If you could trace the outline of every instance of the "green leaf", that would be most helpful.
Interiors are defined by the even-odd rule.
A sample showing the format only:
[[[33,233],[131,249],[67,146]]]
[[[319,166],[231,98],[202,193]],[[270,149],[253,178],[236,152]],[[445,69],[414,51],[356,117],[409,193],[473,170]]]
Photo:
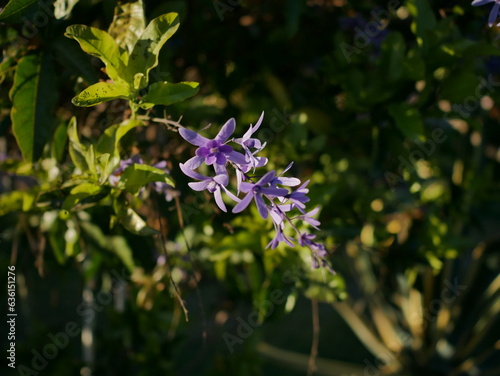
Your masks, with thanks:
[[[383,42],[381,46],[381,55],[379,61],[380,76],[383,77],[384,83],[387,83],[387,80],[394,81],[400,81],[404,74],[404,68],[403,63],[405,59],[406,46],[402,34],[398,32],[391,32],[387,38]]]
[[[73,8],[78,2],[80,0],[56,0],[54,4],[54,15],[56,19],[61,19],[67,17],[71,12]]]
[[[83,183],[71,189],[69,196],[65,199],[61,209],[69,211],[74,211],[77,204],[81,202],[84,199],[86,199],[92,196],[96,196],[101,193],[102,187],[91,183]]]
[[[14,83],[10,93],[13,106],[11,111],[12,129],[25,160],[34,161],[40,157],[46,142],[51,138],[54,125],[54,118],[52,112],[57,100],[56,76],[54,70],[52,59],[45,53],[27,55],[20,60],[14,78]]]
[[[88,151],[88,148],[80,142],[77,128],[76,117],[73,117],[70,121],[68,128],[69,148],[69,152],[71,159],[76,167],[80,169],[82,172],[88,170],[88,164],[85,157]]]
[[[119,184],[123,186],[125,190],[134,195],[138,194],[141,188],[148,183],[157,182],[164,182],[172,186],[176,185],[171,179],[169,174],[162,170],[148,165],[140,164],[133,164],[125,169],[124,173],[120,176],[120,180]]]
[[[11,191],[13,192],[5,193],[0,195],[0,217],[8,213],[22,210],[24,197],[24,192],[18,191]]]
[[[110,250],[116,254],[131,273],[135,272],[136,266],[133,256],[133,253],[125,238],[121,236],[112,236],[111,239],[111,245]]]
[[[427,0],[410,0],[407,5],[411,15],[414,17],[414,21],[412,25],[412,31],[418,36],[422,37],[425,31],[429,30],[433,30],[436,26],[437,22],[433,11]]]
[[[470,98],[479,104],[480,98],[476,93],[481,82],[475,74],[472,63],[464,63],[464,64],[453,70],[442,82],[439,92],[439,98],[448,100],[453,103],[468,103],[467,99]]]
[[[100,82],[90,86],[83,91],[72,99],[72,103],[78,106],[85,107],[93,106],[104,102],[116,99],[128,99],[130,93],[129,88],[125,85],[116,84],[104,82]]]
[[[57,218],[56,221],[48,233],[48,238],[55,257],[59,264],[64,265],[67,259],[65,253],[65,241],[64,236],[67,229],[65,222]]]
[[[120,161],[120,140],[132,129],[143,124],[142,122],[135,120],[127,120],[122,123],[114,125],[106,129],[105,131],[98,141],[96,148],[96,152],[100,155],[98,158],[100,166],[101,176],[100,175],[101,183],[105,181],[118,165]]]
[[[144,12],[144,8],[142,0],[140,0],[135,2],[117,5],[115,8],[114,18],[108,30],[108,32],[114,39],[120,48],[130,54],[132,51],[137,41],[143,32],[146,26]]]
[[[4,8],[0,14],[0,21],[7,22],[16,22],[25,14],[29,11],[32,5],[38,2],[38,0],[11,0]]]
[[[108,153],[114,156],[119,156],[119,142],[129,131],[138,126],[144,125],[141,121],[128,119],[120,124],[116,124],[106,129],[98,141],[96,147],[96,151],[101,154]]]
[[[128,73],[129,75],[128,82],[132,83],[136,74],[139,73],[144,73],[144,79],[138,89],[146,87],[148,83],[148,75],[150,70],[158,65],[158,54],[165,43],[175,32],[179,26],[179,19],[177,13],[167,13],[152,20],[141,35],[134,47],[128,61]]]
[[[61,122],[57,127],[55,131],[52,139],[51,150],[51,156],[57,160],[58,162],[62,162],[64,155],[65,148],[67,140],[68,140],[67,127],[65,123]]]
[[[144,220],[131,208],[128,205],[125,199],[121,196],[114,200],[113,206],[118,219],[121,224],[129,231],[135,234],[143,236],[147,236],[157,234],[160,232],[148,226]]]
[[[70,121],[68,128],[69,148],[69,152],[71,159],[77,168],[78,168],[83,172],[89,172],[93,175],[96,176],[95,161],[95,155],[94,146],[87,147],[80,142],[78,135],[78,131],[75,116]]]
[[[289,37],[293,37],[297,32],[299,30],[300,18],[304,8],[304,2],[300,0],[286,0],[285,8],[284,12],[286,21],[286,30]]]
[[[157,82],[150,85],[148,93],[143,98],[141,102],[140,107],[147,110],[155,105],[169,105],[183,101],[197,94],[199,90],[199,83],[195,82],[183,82],[179,83]]]
[[[63,191],[59,189],[53,189],[55,190],[46,191],[39,194],[35,201],[35,205],[40,208],[55,208],[60,209],[65,198],[65,195]]]
[[[68,39],[61,36],[52,40],[51,41],[51,47],[54,49],[57,60],[59,60],[62,65],[67,67],[90,84],[98,82],[98,77],[93,66],[85,53],[73,42]]]
[[[424,132],[423,123],[419,111],[415,108],[406,103],[402,103],[398,104],[394,104],[389,106],[389,113],[393,118],[397,126],[401,131],[405,137],[413,141],[417,141],[422,140]]]
[[[97,57],[105,64],[107,74],[116,84],[121,83],[125,83],[122,76],[126,70],[125,65],[120,56],[120,50],[114,39],[106,32],[99,29],[83,25],[72,25],[67,28],[65,35],[69,38],[75,39],[80,45],[83,50],[89,54]]]

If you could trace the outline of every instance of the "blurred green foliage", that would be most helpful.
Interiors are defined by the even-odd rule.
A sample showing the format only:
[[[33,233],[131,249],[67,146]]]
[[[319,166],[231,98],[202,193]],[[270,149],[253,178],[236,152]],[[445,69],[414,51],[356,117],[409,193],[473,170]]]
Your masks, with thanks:
[[[105,30],[112,24],[116,0],[27,1],[23,13],[0,14],[3,55],[0,65],[0,262],[3,271],[15,261],[17,276],[17,363],[31,367],[33,353],[52,341],[47,334],[61,332],[71,320],[82,330],[40,373],[114,375],[302,375],[306,373],[313,334],[311,302],[319,301],[320,328],[318,374],[485,375],[498,374],[499,287],[500,157],[499,107],[500,63],[499,28],[486,28],[488,9],[471,7],[469,1],[355,1],[340,0],[144,1],[147,21],[170,12],[179,12],[180,27],[159,52],[158,65],[149,72],[151,82],[200,82],[200,93],[191,100],[147,111],[148,118],[182,118],[182,124],[197,129],[235,117],[240,134],[265,111],[265,119],[258,136],[269,145],[262,153],[270,159],[269,168],[281,169],[294,160],[293,175],[311,181],[311,207],[321,205],[322,239],[328,246],[337,276],[310,269],[308,249],[263,249],[271,238],[272,224],[261,219],[255,209],[237,216],[220,212],[209,198],[189,190],[177,166],[193,153],[188,144],[161,123],[150,121],[126,139],[121,158],[139,152],[150,161],[167,160],[180,195],[170,203],[154,193],[130,200],[137,217],[161,235],[139,236],[116,224],[117,208],[93,191],[83,204],[100,203],[61,217],[51,204],[65,202],[69,191],[60,185],[73,171],[66,129],[72,124],[83,145],[98,139],[112,126],[132,116],[123,100],[103,103],[96,107],[76,108],[70,100],[90,85],[109,80],[101,62],[80,50],[77,43],[63,36],[69,25],[81,24]],[[33,70],[33,63],[39,68],[26,86],[12,92],[17,77]],[[239,339],[228,347],[227,333]],[[246,325],[252,334],[239,335]],[[215,136],[218,126],[205,130]],[[92,310],[81,303],[94,303]]]

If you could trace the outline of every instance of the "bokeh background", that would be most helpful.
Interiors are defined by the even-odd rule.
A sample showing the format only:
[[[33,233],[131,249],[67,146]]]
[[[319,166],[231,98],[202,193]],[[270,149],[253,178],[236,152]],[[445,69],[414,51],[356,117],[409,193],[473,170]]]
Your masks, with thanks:
[[[185,226],[181,226],[176,205],[152,194],[146,198],[140,212],[152,227],[162,230],[162,238],[132,236],[119,226],[110,227],[111,210],[106,205],[88,209],[69,227],[52,226],[46,211],[17,209],[14,195],[37,192],[41,180],[27,174],[11,130],[9,93],[17,63],[28,52],[43,50],[50,58],[54,73],[50,81],[50,95],[54,95],[54,129],[65,129],[71,116],[76,114],[82,139],[95,140],[106,127],[129,116],[124,102],[116,101],[89,108],[77,108],[70,103],[74,95],[105,76],[100,62],[81,51],[76,42],[63,37],[66,26],[80,23],[107,30],[112,20],[116,0],[79,0],[65,19],[55,19],[50,13],[53,1],[39,2],[18,22],[0,24],[3,55],[0,65],[0,263],[4,283],[8,265],[15,261],[17,277],[17,364],[33,368],[32,361],[72,321],[81,330],[33,375],[311,375],[310,348],[317,339],[316,375],[499,375],[500,157],[500,61],[499,28],[486,26],[491,4],[475,8],[470,1],[224,0],[144,1],[147,20],[168,12],[179,12],[181,27],[161,51],[159,66],[151,73],[152,81],[199,81],[200,94],[181,104],[155,109],[147,116],[178,120],[185,126],[213,135],[228,118],[235,117],[240,135],[265,112],[259,137],[269,143],[262,153],[270,159],[269,168],[283,169],[293,160],[292,175],[310,181],[310,208],[321,204],[319,237],[328,247],[335,277],[324,270],[311,270],[308,250],[281,246],[275,250],[265,249],[272,236],[272,224],[261,219],[255,209],[236,215],[219,212],[211,199],[190,190],[177,165],[191,157],[194,149],[162,124],[153,122],[138,130],[130,154],[139,152],[151,161],[167,160],[177,186]],[[41,170],[70,168],[66,149],[54,157],[43,157]],[[189,322],[179,303],[172,280],[185,301]],[[2,374],[20,374],[7,368],[5,356],[1,358]],[[6,335],[1,337],[2,349],[9,348]]]

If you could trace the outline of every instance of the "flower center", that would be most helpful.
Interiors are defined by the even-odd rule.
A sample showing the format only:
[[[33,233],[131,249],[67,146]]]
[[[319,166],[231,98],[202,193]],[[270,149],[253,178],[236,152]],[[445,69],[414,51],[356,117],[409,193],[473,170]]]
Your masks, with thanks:
[[[257,194],[261,192],[261,187],[259,186],[254,186],[252,190],[253,192],[253,193]]]

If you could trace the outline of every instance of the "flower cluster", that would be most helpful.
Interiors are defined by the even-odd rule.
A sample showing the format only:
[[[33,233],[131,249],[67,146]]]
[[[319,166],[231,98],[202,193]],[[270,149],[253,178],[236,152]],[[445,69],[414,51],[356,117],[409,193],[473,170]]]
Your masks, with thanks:
[[[494,4],[491,11],[488,20],[488,24],[491,28],[496,21],[500,13],[500,0],[474,0],[471,5],[474,6],[481,6],[491,2],[495,3]],[[500,23],[496,25],[500,27]]]
[[[140,155],[136,154],[130,158],[123,160],[121,160],[119,165],[112,173],[108,178],[110,185],[116,187],[118,184],[120,179],[120,175],[122,175],[128,167],[134,164],[145,164]],[[164,182],[155,182],[149,183],[149,187],[153,190],[160,194],[165,196],[166,201],[170,201],[174,199],[178,193],[172,186]],[[171,173],[167,168],[167,161],[160,161],[152,166],[168,173]]]
[[[214,194],[215,202],[222,211],[228,212],[222,197],[223,192],[236,203],[232,212],[237,213],[241,212],[254,202],[262,219],[271,218],[275,231],[275,236],[267,246],[274,249],[282,242],[293,248],[295,242],[302,246],[308,247],[311,251],[313,268],[325,267],[333,273],[326,260],[327,252],[324,245],[314,241],[315,236],[306,232],[301,231],[296,225],[296,221],[302,221],[317,229],[321,223],[313,217],[320,211],[318,207],[307,213],[305,204],[311,200],[307,197],[309,180],[302,184],[300,180],[294,177],[288,177],[282,176],[291,168],[293,161],[282,173],[278,174],[273,170],[268,172],[264,175],[254,175],[257,168],[265,166],[268,162],[267,158],[256,155],[267,145],[253,136],[262,123],[264,112],[255,125],[250,127],[241,139],[232,137],[236,124],[234,119],[228,120],[220,130],[214,139],[208,139],[191,130],[180,128],[179,133],[187,141],[197,147],[195,156],[179,166],[185,175],[199,181],[188,183],[192,189],[198,191],[206,190]],[[203,164],[213,167],[214,176],[205,176],[195,171]],[[237,189],[236,195],[227,188],[230,182],[229,167],[236,177]],[[286,226],[292,227],[296,234],[296,239],[286,235]],[[237,197],[242,193],[242,197]]]

